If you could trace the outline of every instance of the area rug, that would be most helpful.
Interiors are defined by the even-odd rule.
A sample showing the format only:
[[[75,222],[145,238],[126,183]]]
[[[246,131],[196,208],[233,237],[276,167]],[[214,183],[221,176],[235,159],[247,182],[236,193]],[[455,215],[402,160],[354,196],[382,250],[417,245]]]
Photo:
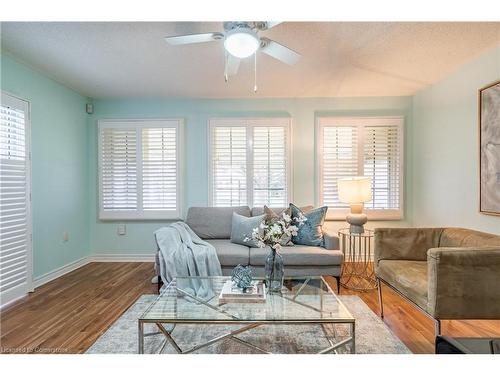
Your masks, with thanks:
[[[276,353],[315,353],[329,346],[321,327],[317,325],[265,325],[241,334],[239,337],[266,350]],[[379,317],[373,313],[363,301],[357,296],[344,295],[339,297],[356,320],[356,354],[407,354],[411,352],[387,327]],[[87,350],[88,354],[130,354],[138,352],[138,318],[149,305],[158,296],[152,295],[143,295]],[[196,326],[192,325],[177,325],[172,335],[182,349],[188,349],[195,345],[209,340],[233,329],[237,329],[236,325],[229,326],[211,325]],[[204,348],[194,353],[215,354],[252,354],[257,352],[232,340],[226,340]],[[161,346],[163,335],[153,335],[145,338],[144,353],[156,353]],[[167,343],[162,353],[169,354],[176,354],[175,350]],[[157,331],[156,326],[147,324],[145,328],[145,333]]]

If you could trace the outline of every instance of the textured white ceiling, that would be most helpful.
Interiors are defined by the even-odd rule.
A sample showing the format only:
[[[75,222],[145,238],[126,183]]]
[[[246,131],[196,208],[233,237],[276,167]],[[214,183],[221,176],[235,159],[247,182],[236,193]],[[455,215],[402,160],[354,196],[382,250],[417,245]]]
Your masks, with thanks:
[[[243,61],[238,74],[225,83],[223,77],[223,47],[221,42],[182,46],[170,46],[163,40],[165,36],[222,30],[222,23],[191,22],[139,23],[124,22],[94,23],[17,23],[2,23],[2,48],[58,81],[90,97],[153,97],[158,96],[223,98],[246,97],[307,97],[386,96],[409,95],[438,80],[486,50],[500,45],[500,23],[406,23],[296,22],[284,23],[261,34],[293,48],[304,57],[292,68],[264,54],[258,54],[258,94],[253,93],[253,59]]]

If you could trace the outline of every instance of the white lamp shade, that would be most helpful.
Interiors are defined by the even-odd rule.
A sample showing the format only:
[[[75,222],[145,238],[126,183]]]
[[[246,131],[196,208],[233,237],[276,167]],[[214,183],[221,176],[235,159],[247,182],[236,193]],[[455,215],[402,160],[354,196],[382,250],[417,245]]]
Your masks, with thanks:
[[[372,201],[371,177],[353,177],[349,178],[339,179],[337,183],[338,185],[338,193],[340,202],[352,204],[355,203],[362,203]]]

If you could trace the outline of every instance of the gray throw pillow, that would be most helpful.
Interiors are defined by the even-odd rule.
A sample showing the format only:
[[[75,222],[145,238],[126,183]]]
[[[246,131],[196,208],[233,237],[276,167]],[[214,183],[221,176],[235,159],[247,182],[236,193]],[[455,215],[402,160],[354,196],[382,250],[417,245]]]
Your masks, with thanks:
[[[245,238],[251,238],[252,233],[253,229],[258,227],[262,223],[266,216],[265,214],[253,217],[248,217],[242,216],[234,212],[232,218],[232,223],[230,241],[234,243],[251,247],[258,247],[257,242],[253,240],[245,241]]]
[[[323,246],[324,242],[322,226],[325,220],[328,207],[326,206],[311,210],[305,213],[300,210],[300,208],[290,203],[291,213],[292,211],[292,217],[298,217],[301,212],[307,219],[302,226],[299,227],[297,235],[292,237],[292,242],[296,244],[312,246]]]

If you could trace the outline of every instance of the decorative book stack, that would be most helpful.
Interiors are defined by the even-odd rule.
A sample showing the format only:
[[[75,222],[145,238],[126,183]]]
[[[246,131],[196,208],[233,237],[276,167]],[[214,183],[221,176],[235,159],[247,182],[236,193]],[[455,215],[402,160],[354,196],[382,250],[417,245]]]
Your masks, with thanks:
[[[219,304],[232,303],[265,303],[266,299],[266,295],[265,284],[261,281],[253,281],[252,286],[244,290],[240,288],[232,281],[228,280],[223,286],[222,290],[219,297]]]

